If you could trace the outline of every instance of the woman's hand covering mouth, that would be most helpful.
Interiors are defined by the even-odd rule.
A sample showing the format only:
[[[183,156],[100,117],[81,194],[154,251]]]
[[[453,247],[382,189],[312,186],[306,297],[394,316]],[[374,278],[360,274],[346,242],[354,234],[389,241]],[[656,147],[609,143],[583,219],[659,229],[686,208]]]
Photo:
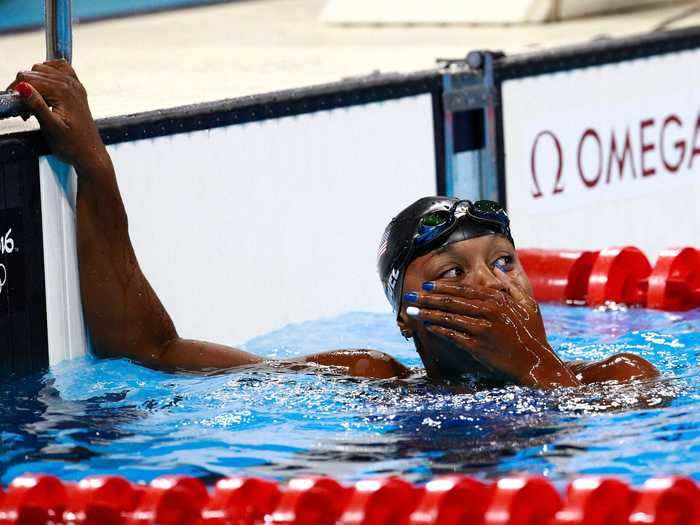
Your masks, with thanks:
[[[443,281],[425,283],[422,292],[407,293],[404,298],[412,306],[407,308],[407,313],[433,336],[451,344],[455,352],[462,352],[494,374],[526,386],[545,388],[564,386],[575,386],[580,384],[573,373],[556,354],[547,341],[545,329],[538,304],[521,286],[496,268],[495,274],[503,284],[503,290],[486,287],[474,287]]]

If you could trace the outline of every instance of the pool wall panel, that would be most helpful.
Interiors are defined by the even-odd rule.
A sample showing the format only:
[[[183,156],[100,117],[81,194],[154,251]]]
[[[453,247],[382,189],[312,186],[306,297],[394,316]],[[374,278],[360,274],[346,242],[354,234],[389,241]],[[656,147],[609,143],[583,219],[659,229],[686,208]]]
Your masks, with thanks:
[[[699,244],[700,216],[696,204],[700,196],[700,98],[697,89],[700,79],[700,32],[698,28],[665,34],[657,34],[618,44],[597,43],[587,47],[505,61],[496,70],[501,79],[502,125],[499,130],[503,139],[502,175],[505,181],[505,198],[513,223],[514,235],[520,247],[594,249],[620,245],[636,245],[653,259],[664,247]]]
[[[437,193],[431,97],[427,94],[406,98],[115,145],[110,147],[129,218],[131,237],[142,268],[172,316],[181,336],[234,344],[294,322],[329,316],[352,310],[390,311],[376,272],[376,252],[383,229],[392,216],[418,196]]]

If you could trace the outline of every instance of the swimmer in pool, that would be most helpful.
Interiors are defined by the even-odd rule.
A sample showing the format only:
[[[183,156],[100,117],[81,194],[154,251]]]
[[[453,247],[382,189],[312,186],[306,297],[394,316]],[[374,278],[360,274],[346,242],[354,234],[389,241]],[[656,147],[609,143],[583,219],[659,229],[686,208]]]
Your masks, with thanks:
[[[390,222],[380,246],[378,265],[385,292],[396,314],[398,325],[404,337],[412,338],[430,379],[438,381],[457,379],[468,373],[490,384],[511,383],[537,388],[568,387],[603,381],[653,378],[659,374],[653,366],[638,355],[622,353],[599,362],[563,362],[549,345],[539,308],[515,250],[506,212],[495,203],[462,201],[441,196],[419,199]],[[77,208],[77,242],[82,303],[95,354],[101,357],[124,357],[153,368],[177,371],[208,372],[246,366],[307,367],[314,364],[333,368],[347,375],[375,378],[407,377],[412,372],[393,358],[379,351],[359,349],[334,351],[302,357],[292,361],[276,362],[224,345],[180,338],[172,321],[140,268],[129,237],[127,218],[112,163],[92,117],[84,89],[71,66],[62,60],[35,65],[31,71],[21,72],[9,87],[19,93],[28,111],[36,117],[53,154],[75,167],[78,177]]]

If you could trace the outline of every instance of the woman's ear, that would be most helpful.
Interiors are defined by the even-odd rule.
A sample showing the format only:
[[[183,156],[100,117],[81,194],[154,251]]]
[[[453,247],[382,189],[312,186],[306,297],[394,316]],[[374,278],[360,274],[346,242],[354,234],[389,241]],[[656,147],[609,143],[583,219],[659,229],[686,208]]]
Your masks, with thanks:
[[[404,313],[402,312],[397,320],[397,324],[400,330],[403,337],[409,339],[413,337],[413,331],[408,325],[407,321],[404,317]]]

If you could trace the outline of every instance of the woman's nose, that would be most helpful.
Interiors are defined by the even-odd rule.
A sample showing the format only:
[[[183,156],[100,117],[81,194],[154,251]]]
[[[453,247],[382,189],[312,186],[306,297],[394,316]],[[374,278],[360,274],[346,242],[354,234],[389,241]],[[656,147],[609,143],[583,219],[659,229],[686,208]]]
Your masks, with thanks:
[[[487,287],[499,290],[505,290],[505,285],[496,276],[491,268],[484,264],[470,272],[466,273],[463,283],[468,286],[481,287]]]

